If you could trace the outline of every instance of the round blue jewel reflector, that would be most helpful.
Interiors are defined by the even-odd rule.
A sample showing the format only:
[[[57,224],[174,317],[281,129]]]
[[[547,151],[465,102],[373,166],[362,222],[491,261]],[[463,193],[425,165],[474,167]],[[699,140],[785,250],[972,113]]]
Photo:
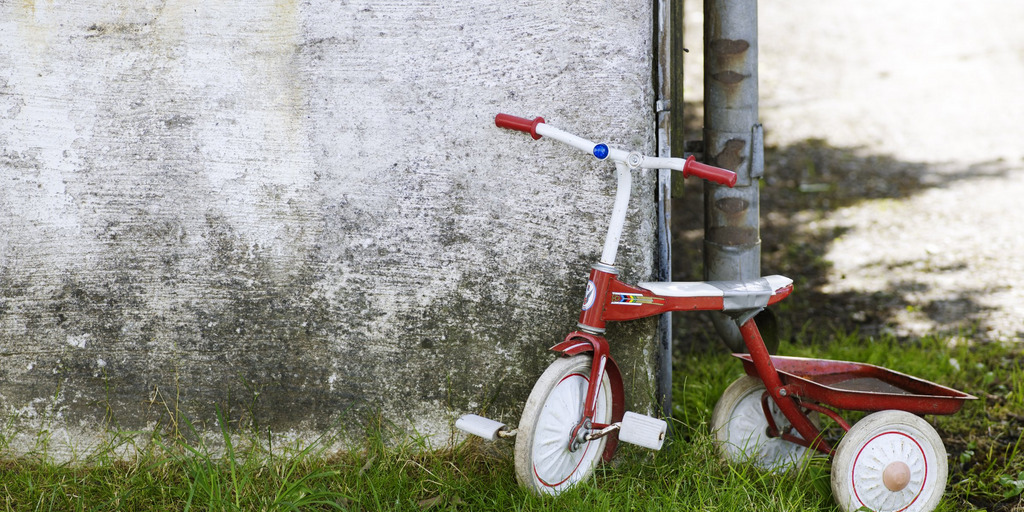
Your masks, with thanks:
[[[597,158],[602,160],[608,157],[609,153],[609,149],[607,145],[603,144],[598,144],[594,146],[593,155]]]

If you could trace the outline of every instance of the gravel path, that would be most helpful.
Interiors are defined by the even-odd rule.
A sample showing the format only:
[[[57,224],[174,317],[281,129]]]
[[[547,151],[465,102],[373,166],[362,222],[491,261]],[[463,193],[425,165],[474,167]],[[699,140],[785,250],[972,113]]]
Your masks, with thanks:
[[[809,195],[837,186],[864,187],[862,198],[807,216],[804,232],[833,233],[823,256],[831,264],[817,290],[831,297],[887,297],[900,307],[885,317],[883,329],[911,337],[932,332],[962,332],[971,339],[1024,341],[1024,215],[1015,208],[1024,205],[1024,30],[1024,3],[1011,0],[981,2],[872,0],[853,3],[802,0],[759,4],[760,107],[768,144],[790,157],[785,164],[799,167],[782,174],[799,176],[796,183],[769,178],[761,196],[767,205],[775,187],[795,186]],[[688,6],[688,94],[700,96],[699,27],[700,6]],[[797,158],[784,149],[808,144],[809,139],[823,140],[809,147],[841,148],[829,160]],[[851,304],[848,313],[867,322],[868,316]],[[770,225],[772,212],[762,209],[762,216]]]

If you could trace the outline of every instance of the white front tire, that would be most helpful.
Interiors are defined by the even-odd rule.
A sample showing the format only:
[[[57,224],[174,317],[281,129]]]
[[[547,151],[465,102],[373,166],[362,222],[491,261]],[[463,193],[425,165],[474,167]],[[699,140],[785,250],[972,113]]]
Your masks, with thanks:
[[[570,432],[581,419],[590,376],[592,358],[587,354],[558,359],[552,363],[536,382],[523,410],[515,445],[515,466],[517,478],[521,485],[538,494],[555,495],[575,485],[589,476],[600,461],[605,447],[605,437],[585,443],[573,452],[569,448]],[[594,422],[608,424],[612,422],[612,395],[609,377],[605,374],[598,394]]]

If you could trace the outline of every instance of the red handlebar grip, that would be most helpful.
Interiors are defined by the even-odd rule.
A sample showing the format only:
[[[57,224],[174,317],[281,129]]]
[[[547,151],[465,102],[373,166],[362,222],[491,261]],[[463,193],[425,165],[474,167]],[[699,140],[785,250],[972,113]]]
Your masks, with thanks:
[[[538,117],[532,120],[502,113],[498,113],[495,118],[495,123],[498,127],[516,130],[528,133],[536,140],[541,138],[541,135],[537,134],[536,129],[537,125],[545,122],[542,117]]]
[[[696,161],[694,155],[687,158],[683,173],[684,178],[691,175],[716,183],[732,187],[737,183],[737,174],[729,170],[701,163]]]

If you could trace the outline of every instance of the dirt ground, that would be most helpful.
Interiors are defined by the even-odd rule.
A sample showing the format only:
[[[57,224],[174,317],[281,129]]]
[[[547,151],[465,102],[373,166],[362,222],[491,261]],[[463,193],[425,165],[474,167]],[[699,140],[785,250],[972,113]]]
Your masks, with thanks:
[[[799,329],[810,322],[870,334],[888,332],[907,338],[933,333],[952,334],[974,341],[1024,341],[1024,216],[1015,207],[1024,205],[1024,29],[1024,3],[1013,0],[979,2],[870,0],[853,3],[803,0],[759,3],[759,55],[760,117],[766,129],[766,178],[761,194],[762,272],[787,274],[798,282],[788,328]],[[700,279],[700,186],[688,186],[685,198],[674,202],[676,280]],[[686,2],[686,109],[699,138],[701,94],[701,4],[693,0]]]

